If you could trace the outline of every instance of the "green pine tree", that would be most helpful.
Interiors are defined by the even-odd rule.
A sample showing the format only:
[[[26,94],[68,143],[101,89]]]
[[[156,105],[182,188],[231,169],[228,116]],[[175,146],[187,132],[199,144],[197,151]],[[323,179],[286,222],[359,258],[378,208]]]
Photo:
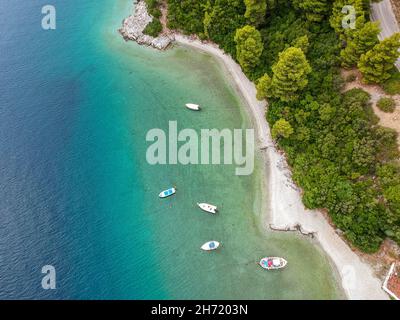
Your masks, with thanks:
[[[361,56],[370,50],[379,42],[378,37],[380,30],[379,26],[379,22],[367,22],[361,29],[354,33],[353,39],[349,40],[346,48],[341,51],[342,65],[347,68],[355,67],[357,64]]]
[[[288,121],[284,119],[279,119],[281,120],[276,121],[272,128],[271,134],[274,140],[281,137],[286,138],[290,137],[291,133],[292,135],[294,131],[292,127]]]
[[[258,26],[264,23],[267,9],[267,1],[265,0],[244,0],[244,2],[246,6],[245,18],[249,21],[249,23],[255,26]]]
[[[398,51],[400,47],[400,33],[397,33],[384,40],[376,45],[369,51],[361,56],[358,66],[360,70],[363,75],[363,81],[366,83],[381,83],[390,78],[391,76],[390,72],[394,67],[394,62],[398,59],[400,55]]]
[[[279,61],[272,67],[273,75],[269,91],[271,96],[281,99],[283,101],[291,101],[296,99],[298,92],[306,87],[308,83],[307,76],[312,70],[303,52],[300,48],[290,47],[279,54]]]
[[[329,20],[332,27],[342,40],[346,40],[347,36],[351,34],[358,29],[362,28],[365,22],[365,11],[364,4],[363,0],[335,0],[333,4],[332,13]],[[346,6],[350,6],[354,8],[356,17],[355,16],[355,21],[354,29],[350,29],[350,11],[343,12],[343,10]]]
[[[262,100],[270,96],[271,96],[271,91],[270,93],[272,80],[267,73],[263,76],[257,80],[257,86],[256,84],[257,92],[257,98],[258,100]]]
[[[296,47],[302,49],[302,51],[306,54],[308,51],[310,45],[309,40],[307,35],[305,35],[298,38],[293,41],[291,46]]]
[[[234,39],[236,43],[236,57],[243,69],[246,73],[251,71],[258,65],[263,49],[263,44],[260,32],[256,28],[252,26],[247,25],[240,29],[237,29]]]
[[[325,16],[329,13],[330,7],[330,0],[292,0],[294,7],[298,8],[303,11],[304,11],[308,20],[314,22],[319,22],[323,20]]]

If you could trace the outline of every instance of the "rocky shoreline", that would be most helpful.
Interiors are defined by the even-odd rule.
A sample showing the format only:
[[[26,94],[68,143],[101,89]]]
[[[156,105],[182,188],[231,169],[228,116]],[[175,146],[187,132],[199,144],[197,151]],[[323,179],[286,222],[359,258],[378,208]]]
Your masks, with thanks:
[[[122,27],[118,30],[125,40],[127,41],[131,40],[136,42],[141,45],[145,45],[150,46],[159,50],[164,50],[168,48],[170,44],[174,41],[174,35],[171,33],[162,32],[159,36],[155,38],[151,36],[147,35],[143,33],[147,25],[153,21],[153,17],[148,13],[147,9],[147,5],[145,1],[140,0],[136,2],[134,1],[135,6],[134,13],[125,19],[123,20]]]

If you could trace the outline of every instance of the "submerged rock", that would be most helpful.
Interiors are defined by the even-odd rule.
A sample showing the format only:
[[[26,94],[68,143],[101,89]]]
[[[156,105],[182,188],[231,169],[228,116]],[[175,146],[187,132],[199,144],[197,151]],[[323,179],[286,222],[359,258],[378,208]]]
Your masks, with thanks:
[[[161,34],[155,38],[149,35],[143,33],[147,25],[153,21],[153,17],[148,14],[147,7],[145,1],[138,1],[135,7],[134,14],[125,19],[124,19],[122,28],[118,30],[126,41],[130,40],[135,41],[139,44],[151,46],[157,49],[162,50],[166,49],[171,43],[174,39],[173,35],[169,34]]]

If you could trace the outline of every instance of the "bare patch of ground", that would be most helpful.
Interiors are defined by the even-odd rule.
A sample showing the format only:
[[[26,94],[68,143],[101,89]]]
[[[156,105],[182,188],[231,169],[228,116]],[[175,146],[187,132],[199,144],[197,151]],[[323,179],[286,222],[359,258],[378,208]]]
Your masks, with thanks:
[[[166,1],[162,1],[159,8],[160,8],[161,14],[160,21],[162,25],[163,28],[162,33],[164,35],[169,35],[172,33],[170,29],[169,29],[167,25],[168,23],[168,5]]]
[[[357,78],[355,80],[350,82],[346,82],[344,92],[354,88],[360,88],[367,92],[371,95],[371,101],[374,112],[378,116],[380,120],[379,124],[385,127],[391,128],[397,131],[399,135],[398,140],[399,148],[400,150],[400,95],[396,95],[392,96],[387,95],[379,85],[367,85],[361,82],[362,76],[358,70],[354,69],[355,70],[342,70],[342,75],[344,79],[347,79],[349,75],[353,75]],[[396,110],[392,113],[386,113],[382,111],[377,107],[377,103],[381,97],[391,97],[395,100],[396,104]]]

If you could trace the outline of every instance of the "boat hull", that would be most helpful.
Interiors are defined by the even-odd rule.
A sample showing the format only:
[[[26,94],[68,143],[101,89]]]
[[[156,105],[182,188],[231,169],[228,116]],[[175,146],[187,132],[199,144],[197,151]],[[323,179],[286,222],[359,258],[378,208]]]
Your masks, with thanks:
[[[189,103],[185,105],[188,109],[195,111],[199,111],[200,110],[200,106],[196,104],[193,104]]]
[[[171,196],[175,194],[176,193],[176,189],[175,188],[171,188],[166,190],[165,190],[160,193],[159,196],[161,198],[166,198]]]
[[[212,251],[218,249],[218,248],[220,245],[221,244],[217,241],[210,241],[206,243],[201,246],[201,249],[205,251]]]
[[[214,214],[216,214],[218,210],[216,206],[210,204],[204,203],[198,203],[196,204],[200,207],[199,208],[206,212]]]
[[[287,262],[284,258],[278,257],[264,257],[266,258],[262,258],[259,263],[262,268],[266,270],[276,270],[285,268],[287,264]]]

